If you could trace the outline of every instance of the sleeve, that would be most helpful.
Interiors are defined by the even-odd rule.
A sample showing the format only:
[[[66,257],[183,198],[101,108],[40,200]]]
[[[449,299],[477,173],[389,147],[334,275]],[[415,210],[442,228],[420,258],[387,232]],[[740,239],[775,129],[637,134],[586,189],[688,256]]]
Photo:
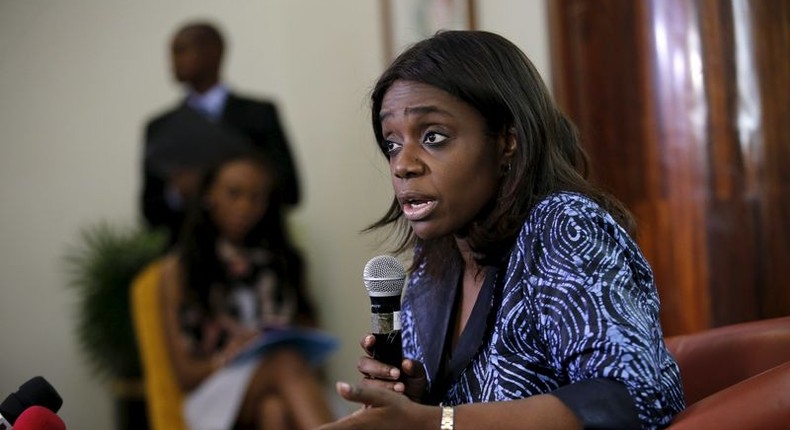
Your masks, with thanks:
[[[262,115],[265,126],[263,130],[264,135],[261,140],[263,144],[261,148],[274,162],[278,169],[282,180],[281,184],[282,200],[285,205],[294,206],[299,203],[301,196],[300,185],[296,167],[288,139],[280,119],[278,111],[275,105],[271,103],[266,103]]]
[[[282,170],[283,184],[283,202],[288,205],[295,205],[299,203],[301,195],[299,182],[295,164],[286,135],[283,128],[278,114],[276,108],[273,108],[273,122],[274,126],[271,133],[270,140],[275,143],[271,147],[274,159],[278,160],[278,164]]]
[[[140,197],[141,212],[149,227],[154,228],[164,227],[174,236],[183,216],[182,213],[172,208],[168,201],[166,194],[166,184],[165,180],[155,173],[149,165],[146,155],[150,148],[150,142],[157,129],[158,121],[149,122],[145,129],[145,134],[144,149],[141,162],[142,166],[142,174],[143,182]]]
[[[650,268],[633,242],[608,214],[592,203],[568,201],[549,210],[542,225],[536,258],[540,275],[538,299],[539,331],[547,348],[554,368],[567,383],[556,394],[583,419],[591,417],[590,411],[609,428],[617,428],[623,411],[633,410],[642,428],[654,428],[666,425],[683,406],[677,365],[665,350],[658,315],[659,303]],[[592,395],[600,396],[601,402],[585,404],[584,399]],[[615,381],[614,386],[600,381]],[[625,387],[626,397],[620,387]]]
[[[583,424],[584,428],[589,429],[627,430],[641,427],[633,399],[625,385],[618,381],[604,378],[597,378],[584,380],[560,387],[551,394],[559,398],[564,404],[570,408]]]

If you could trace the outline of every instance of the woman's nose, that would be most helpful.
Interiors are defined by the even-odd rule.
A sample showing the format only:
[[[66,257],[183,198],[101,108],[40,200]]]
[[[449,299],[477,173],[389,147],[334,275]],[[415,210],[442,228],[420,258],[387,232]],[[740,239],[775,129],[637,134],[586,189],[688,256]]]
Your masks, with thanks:
[[[256,209],[256,202],[252,198],[246,197],[242,197],[237,200],[236,206],[236,210],[240,213],[245,215],[252,212]]]
[[[419,152],[419,145],[404,144],[400,151],[391,158],[391,162],[393,174],[398,178],[405,179],[421,175],[425,170],[425,166]]]

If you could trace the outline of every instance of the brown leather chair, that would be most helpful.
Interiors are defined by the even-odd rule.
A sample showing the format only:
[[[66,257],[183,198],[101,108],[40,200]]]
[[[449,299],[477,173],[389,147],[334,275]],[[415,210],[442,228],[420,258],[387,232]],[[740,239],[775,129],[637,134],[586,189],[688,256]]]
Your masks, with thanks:
[[[787,429],[790,425],[790,316],[719,327],[698,333],[670,337],[666,339],[666,344],[677,360],[680,368],[688,408],[678,415],[669,428],[674,430],[693,429],[741,430],[750,429]]]

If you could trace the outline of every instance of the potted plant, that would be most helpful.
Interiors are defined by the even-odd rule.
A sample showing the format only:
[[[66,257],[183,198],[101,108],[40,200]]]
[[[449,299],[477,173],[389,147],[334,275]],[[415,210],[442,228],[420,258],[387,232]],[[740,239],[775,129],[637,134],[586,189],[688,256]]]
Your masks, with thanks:
[[[70,247],[65,256],[68,273],[68,284],[77,294],[76,332],[79,345],[89,364],[99,377],[109,382],[116,401],[116,418],[120,429],[147,427],[139,357],[130,310],[130,285],[139,271],[163,253],[167,242],[165,233],[140,228],[122,228],[103,222],[82,230],[77,244]]]

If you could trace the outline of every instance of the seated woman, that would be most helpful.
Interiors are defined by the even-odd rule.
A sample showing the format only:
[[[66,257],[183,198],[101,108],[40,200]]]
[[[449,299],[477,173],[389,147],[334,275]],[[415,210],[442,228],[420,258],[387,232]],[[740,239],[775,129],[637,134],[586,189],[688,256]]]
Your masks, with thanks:
[[[163,290],[166,339],[180,385],[188,394],[185,407],[187,422],[199,421],[199,417],[190,418],[192,394],[209,378],[227,365],[249,341],[260,336],[262,328],[295,324],[313,325],[313,314],[303,291],[302,263],[299,255],[289,242],[285,231],[276,178],[266,159],[254,154],[238,154],[222,161],[208,171],[200,188],[200,201],[188,217],[177,245],[165,259],[163,271]],[[220,405],[231,419],[227,427],[258,429],[313,428],[333,418],[315,372],[298,352],[289,348],[278,348],[250,366],[249,376],[241,384],[229,383],[239,393],[224,392],[215,397],[228,404]]]
[[[368,406],[322,430],[382,429],[646,429],[664,427],[684,405],[677,364],[664,345],[659,319],[659,302],[651,269],[629,233],[633,222],[621,204],[585,180],[585,157],[572,124],[555,105],[533,65],[515,45],[498,35],[476,31],[447,31],[420,42],[401,54],[379,79],[371,96],[372,124],[377,143],[389,165],[394,193],[388,212],[372,227],[396,226],[403,235],[397,251],[413,250],[414,259],[400,315],[404,358],[400,366],[391,366],[365,355],[357,365],[364,378],[359,385],[337,384],[342,397]],[[361,343],[368,354],[375,348],[375,337],[366,335]]]

